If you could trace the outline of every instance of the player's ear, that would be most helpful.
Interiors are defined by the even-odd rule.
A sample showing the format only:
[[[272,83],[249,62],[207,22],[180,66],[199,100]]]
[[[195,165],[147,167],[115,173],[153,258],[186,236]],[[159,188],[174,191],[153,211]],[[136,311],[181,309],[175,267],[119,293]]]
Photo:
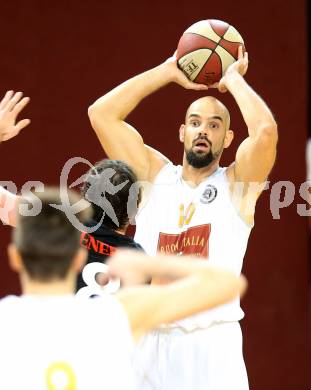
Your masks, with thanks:
[[[76,253],[72,262],[71,269],[74,273],[80,273],[86,263],[87,257],[87,252],[84,248],[80,248]]]
[[[183,144],[184,140],[185,126],[183,123],[180,127],[179,132],[179,136],[180,142],[182,142]]]
[[[228,148],[229,147],[231,143],[234,138],[234,132],[230,129],[226,131],[226,133],[224,141],[224,148]]]
[[[9,244],[7,251],[8,252],[9,264],[10,268],[15,272],[19,273],[24,269],[23,264],[21,256],[16,247],[14,244]]]

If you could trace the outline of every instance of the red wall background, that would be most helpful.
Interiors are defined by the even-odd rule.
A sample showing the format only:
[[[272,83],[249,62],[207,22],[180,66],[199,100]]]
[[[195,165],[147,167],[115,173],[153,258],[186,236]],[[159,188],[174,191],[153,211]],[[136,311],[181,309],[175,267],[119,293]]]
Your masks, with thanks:
[[[52,1],[35,0],[7,2],[0,0],[0,95],[8,89],[23,90],[32,100],[25,113],[33,123],[15,139],[1,145],[1,180],[13,180],[19,188],[28,180],[38,180],[50,184],[57,184],[62,167],[69,157],[82,156],[93,162],[103,158],[103,153],[88,123],[87,107],[94,99],[126,79],[158,64],[173,52],[183,30],[196,21],[208,18],[222,19],[234,25],[244,37],[250,58],[247,80],[271,107],[278,121],[280,134],[278,160],[270,179],[272,184],[280,180],[291,180],[296,186],[296,197],[291,206],[280,211],[281,219],[274,220],[269,209],[270,192],[266,191],[258,203],[255,227],[251,237],[243,271],[251,283],[243,305],[247,315],[243,323],[245,353],[251,388],[255,390],[306,390],[310,388],[310,380],[308,235],[306,219],[297,215],[296,205],[303,202],[298,193],[299,186],[305,179],[305,146],[307,134],[307,110],[306,1],[267,1],[225,0],[221,2],[161,0],[152,3],[147,1]],[[147,98],[131,116],[131,121],[142,133],[146,141],[177,162],[181,161],[182,147],[178,142],[177,133],[188,103],[203,94],[186,91],[177,86],[172,85]],[[0,225],[1,249],[0,295],[19,292],[17,278],[8,269],[5,249],[9,241],[10,229]],[[238,110],[231,96],[211,92],[228,106],[232,114],[232,127],[236,132],[235,144],[224,155],[224,165],[232,161],[236,148],[247,133]]]

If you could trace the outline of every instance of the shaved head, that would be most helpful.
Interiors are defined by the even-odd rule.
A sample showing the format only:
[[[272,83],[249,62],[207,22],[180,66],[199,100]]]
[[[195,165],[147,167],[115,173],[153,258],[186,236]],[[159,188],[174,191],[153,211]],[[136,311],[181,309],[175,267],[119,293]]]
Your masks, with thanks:
[[[207,96],[196,100],[188,107],[186,114],[185,120],[187,123],[187,120],[192,113],[204,112],[209,113],[213,116],[217,116],[221,119],[225,126],[227,131],[230,127],[230,114],[228,110],[224,104],[217,99],[211,96]]]
[[[230,128],[230,115],[228,110],[224,104],[212,96],[207,96],[194,101],[188,108],[186,114],[185,123],[180,128],[180,140],[184,145],[184,162],[195,168],[201,169],[210,165],[215,161],[219,161],[224,148],[229,146],[233,138],[233,132]]]

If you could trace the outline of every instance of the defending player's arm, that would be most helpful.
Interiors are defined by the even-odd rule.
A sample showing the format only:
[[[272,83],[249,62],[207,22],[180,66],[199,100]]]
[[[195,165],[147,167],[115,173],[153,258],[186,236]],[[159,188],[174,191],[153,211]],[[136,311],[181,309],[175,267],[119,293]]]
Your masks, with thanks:
[[[30,123],[30,119],[24,119],[17,122],[17,117],[28,103],[30,99],[27,97],[22,98],[22,92],[7,91],[5,95],[0,102],[0,142],[9,140],[15,136]],[[8,224],[15,227],[16,221],[16,209],[19,201],[19,197],[11,193],[2,187],[0,185],[0,219],[4,224]]]
[[[0,185],[0,219],[2,222],[4,224],[16,227],[17,208],[20,200],[20,197],[8,191]]]
[[[163,155],[153,149],[146,146],[140,134],[130,125],[125,120],[126,118],[145,97],[172,82],[176,82],[186,88],[199,90],[206,89],[208,87],[190,82],[176,66],[176,59],[173,57],[164,63],[150,70],[130,79],[117,87],[99,99],[90,107],[88,111],[91,123],[105,151],[110,159],[120,159],[128,163],[135,171],[139,180],[147,180],[151,181],[158,172],[168,161]]]
[[[134,336],[137,339],[151,329],[161,324],[175,321],[199,312],[222,304],[234,299],[245,290],[246,284],[244,277],[236,277],[233,273],[208,266],[205,262],[199,261],[194,258],[182,259],[171,256],[158,256],[154,258],[135,252],[121,252],[110,260],[110,268],[112,276],[119,276],[125,285],[133,285],[141,283],[149,277],[153,277],[170,279],[174,282],[164,286],[141,286],[125,288],[116,294],[126,310]]]
[[[246,73],[248,62],[248,56],[246,52],[244,56],[240,47],[239,60],[230,66],[219,85],[220,91],[228,89],[235,99],[240,109],[248,129],[249,135],[241,144],[238,149],[233,167],[234,181],[247,183],[252,182],[261,183],[266,180],[274,164],[276,156],[276,147],[278,138],[277,125],[270,110],[261,98],[247,83],[242,76]]]

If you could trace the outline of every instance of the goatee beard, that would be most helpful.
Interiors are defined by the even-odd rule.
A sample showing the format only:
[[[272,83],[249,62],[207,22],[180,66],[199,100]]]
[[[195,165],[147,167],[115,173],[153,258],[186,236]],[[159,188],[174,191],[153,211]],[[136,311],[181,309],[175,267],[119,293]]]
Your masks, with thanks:
[[[206,167],[212,163],[215,160],[216,156],[214,156],[211,150],[206,154],[204,153],[198,154],[200,153],[196,153],[191,149],[187,151],[185,151],[186,155],[187,162],[193,167],[196,168],[201,168]]]

